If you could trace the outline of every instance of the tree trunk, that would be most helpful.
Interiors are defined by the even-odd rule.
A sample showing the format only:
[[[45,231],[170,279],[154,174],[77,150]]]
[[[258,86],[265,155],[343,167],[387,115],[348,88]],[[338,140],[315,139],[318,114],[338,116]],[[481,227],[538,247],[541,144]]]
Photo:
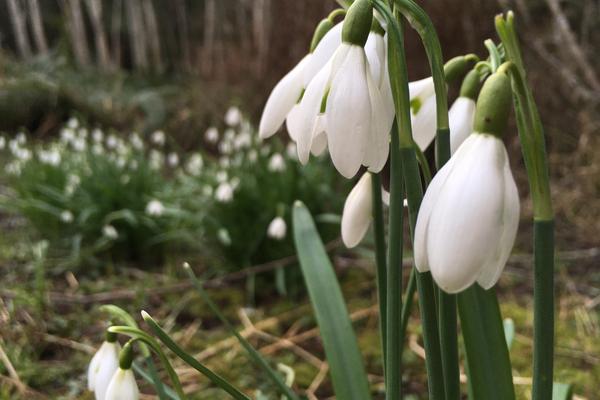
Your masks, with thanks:
[[[161,46],[158,25],[155,11],[152,0],[142,0],[142,6],[146,30],[146,36],[148,43],[153,65],[156,71],[161,72],[163,68],[161,53]]]
[[[42,54],[46,54],[48,51],[48,47],[40,11],[38,0],[28,0],[29,7],[31,24],[32,24],[33,37],[36,44],[37,50]]]
[[[186,71],[191,71],[191,56],[190,52],[189,31],[187,16],[187,11],[186,7],[185,0],[175,0],[177,28],[179,35],[179,39],[181,48],[183,69]],[[214,0],[208,0],[207,5],[210,1],[214,2]]]
[[[74,55],[77,62],[80,66],[86,66],[90,64],[90,59],[87,41],[86,29],[80,2],[79,0],[62,0],[67,2],[67,7],[64,7],[66,12]]]
[[[216,11],[216,4],[215,0],[205,0],[204,21],[204,32],[203,55],[203,62],[202,64],[204,73],[208,75],[212,72],[214,64],[215,52]]]
[[[263,74],[267,60],[269,47],[270,17],[270,0],[255,0],[253,10],[253,31],[254,41],[257,53],[255,59],[255,72],[257,76],[261,76]]]
[[[86,0],[86,5],[91,21],[94,33],[97,61],[103,70],[109,70],[111,67],[110,56],[107,43],[106,35],[102,19],[102,4],[101,0]]]
[[[31,47],[27,33],[25,22],[25,15],[18,0],[7,0],[8,7],[13,28],[13,32],[15,36],[17,48],[20,56],[24,59],[29,59],[32,55]]]
[[[111,32],[112,54],[113,63],[116,68],[119,68],[121,65],[121,39],[122,17],[122,0],[114,0],[112,4],[111,17]]]
[[[139,0],[126,0],[126,7],[130,40],[130,44],[132,51],[134,66],[139,69],[145,69],[148,67],[147,46],[142,11],[140,5]]]

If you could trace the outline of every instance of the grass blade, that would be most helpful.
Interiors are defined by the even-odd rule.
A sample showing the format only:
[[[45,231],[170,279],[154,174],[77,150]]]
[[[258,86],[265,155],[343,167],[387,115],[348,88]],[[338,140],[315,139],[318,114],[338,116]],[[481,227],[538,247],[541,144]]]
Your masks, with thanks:
[[[322,340],[329,365],[332,382],[338,400],[367,400],[371,398],[366,374],[354,331],[346,308],[338,281],[308,209],[300,202],[296,202],[293,208],[293,220],[294,238],[296,247],[306,284],[321,333]]]

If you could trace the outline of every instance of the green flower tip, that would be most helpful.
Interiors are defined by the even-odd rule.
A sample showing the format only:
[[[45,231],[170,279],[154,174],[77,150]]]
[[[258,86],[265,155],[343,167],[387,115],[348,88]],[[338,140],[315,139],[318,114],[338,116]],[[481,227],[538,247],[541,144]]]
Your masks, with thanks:
[[[133,349],[132,342],[128,341],[123,347],[119,355],[119,367],[124,370],[130,369],[133,361]]]
[[[105,340],[110,343],[115,343],[117,340],[117,334],[111,331],[109,326],[109,329],[106,330],[105,335]]]
[[[142,310],[141,313],[141,315],[145,322],[146,321],[154,321],[152,317],[151,317],[149,313],[148,313],[144,310]]]
[[[480,133],[486,133],[494,135],[501,138],[506,130],[508,118],[512,105],[512,96],[511,81],[504,68],[500,68],[499,71],[493,74],[487,79],[482,88],[477,101],[474,126],[474,131]]]
[[[314,33],[310,46],[310,53],[314,52],[317,46],[324,36],[333,28],[334,24],[329,18],[324,18],[326,19],[321,20],[317,26]]]
[[[190,264],[187,262],[183,262],[182,264],[182,268],[185,270],[190,270],[191,268]]]
[[[480,74],[476,69],[472,69],[465,77],[462,83],[460,90],[460,96],[472,99],[472,100],[476,100],[480,83]]]
[[[370,0],[357,0],[352,3],[347,12],[342,31],[342,38],[343,42],[359,46],[364,47],[371,29],[373,16],[373,8]]]
[[[298,200],[296,200],[293,205],[294,205],[295,209],[296,208],[304,207],[304,205],[302,201]]]

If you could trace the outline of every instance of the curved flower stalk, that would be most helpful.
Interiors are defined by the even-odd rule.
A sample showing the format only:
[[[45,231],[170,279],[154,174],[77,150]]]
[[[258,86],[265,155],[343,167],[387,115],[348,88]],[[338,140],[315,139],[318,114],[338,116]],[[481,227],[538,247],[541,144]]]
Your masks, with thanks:
[[[417,269],[422,272],[430,270],[434,279],[443,290],[450,293],[460,292],[476,282],[485,289],[492,287],[498,280],[509,256],[516,236],[520,210],[518,192],[511,172],[505,147],[500,138],[506,125],[511,95],[509,79],[505,74],[495,74],[487,80],[479,99],[474,133],[468,137],[455,154],[433,179],[425,194],[418,216],[415,232],[415,260]]]
[[[119,365],[119,353],[121,349],[115,334],[108,332],[105,340],[97,352],[93,356],[89,365],[87,374],[88,386],[88,390],[94,391],[95,400],[104,400],[109,383]]]
[[[451,153],[454,154],[460,146],[473,131],[473,127],[475,114],[476,105],[475,101],[479,84],[479,73],[473,69],[467,75],[463,81],[459,96],[452,105],[449,111],[450,139]]]
[[[264,139],[269,137],[276,133],[289,115],[293,118],[294,114],[293,110],[297,107],[297,103],[302,96],[305,89],[321,69],[329,60],[341,42],[342,22],[334,26],[329,19],[324,19],[315,32],[311,52],[301,59],[297,65],[281,79],[273,89],[265,105],[259,126],[259,136]],[[293,131],[289,130],[292,139],[296,141]],[[324,29],[328,32],[323,33]]]

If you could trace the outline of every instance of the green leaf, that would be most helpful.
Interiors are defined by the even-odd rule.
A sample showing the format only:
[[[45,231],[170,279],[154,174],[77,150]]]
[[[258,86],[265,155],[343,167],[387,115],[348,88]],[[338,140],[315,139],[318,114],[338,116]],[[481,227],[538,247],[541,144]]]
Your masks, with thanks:
[[[514,400],[515,396],[510,359],[499,306],[494,288],[486,291],[476,284],[458,295],[458,305],[467,359],[469,376],[469,387],[474,399],[497,400]]]
[[[554,382],[553,385],[553,393],[552,400],[571,400],[573,396],[572,391],[572,385],[563,383]]]
[[[293,210],[293,219],[294,239],[301,266],[313,307],[319,326],[337,400],[355,399],[360,400],[366,400],[371,398],[366,374],[356,338],[338,282],[332,266],[329,260],[310,213],[303,203],[296,201]]]
[[[507,345],[508,348],[510,349],[514,340],[515,334],[515,325],[513,320],[509,318],[505,318],[503,322],[504,332]]]

